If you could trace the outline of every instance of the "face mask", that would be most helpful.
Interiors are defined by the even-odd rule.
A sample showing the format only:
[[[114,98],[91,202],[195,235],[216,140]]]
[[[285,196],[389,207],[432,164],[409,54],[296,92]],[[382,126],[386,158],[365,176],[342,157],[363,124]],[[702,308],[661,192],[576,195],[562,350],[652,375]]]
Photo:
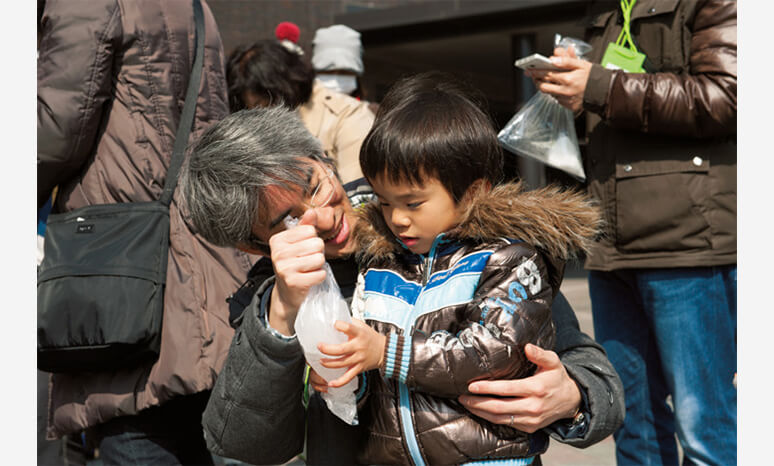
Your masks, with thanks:
[[[350,94],[357,89],[357,81],[356,76],[350,75],[324,74],[320,74],[316,76],[326,88],[349,95]]]

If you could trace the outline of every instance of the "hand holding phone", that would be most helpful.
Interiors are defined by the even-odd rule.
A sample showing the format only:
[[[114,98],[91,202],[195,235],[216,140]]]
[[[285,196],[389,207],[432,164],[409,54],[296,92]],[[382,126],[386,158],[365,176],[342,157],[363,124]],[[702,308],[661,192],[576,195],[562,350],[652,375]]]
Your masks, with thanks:
[[[514,65],[524,70],[539,70],[562,71],[566,70],[559,68],[555,65],[546,57],[540,54],[537,53],[521,58],[515,61]]]

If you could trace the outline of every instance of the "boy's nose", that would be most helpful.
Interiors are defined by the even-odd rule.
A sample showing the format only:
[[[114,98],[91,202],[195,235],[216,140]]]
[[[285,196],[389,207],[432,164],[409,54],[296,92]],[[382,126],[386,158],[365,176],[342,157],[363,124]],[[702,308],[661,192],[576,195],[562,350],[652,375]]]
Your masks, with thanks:
[[[410,225],[410,220],[408,216],[403,213],[400,209],[393,209],[391,217],[391,220],[394,225],[404,227]]]

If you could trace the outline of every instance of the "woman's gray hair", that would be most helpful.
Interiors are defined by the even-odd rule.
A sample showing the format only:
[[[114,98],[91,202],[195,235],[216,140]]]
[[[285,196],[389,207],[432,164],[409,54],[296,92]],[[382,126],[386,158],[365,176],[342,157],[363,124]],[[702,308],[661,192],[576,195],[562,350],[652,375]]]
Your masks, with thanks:
[[[297,186],[306,189],[309,158],[330,163],[322,154],[320,142],[310,134],[296,113],[283,107],[271,107],[240,111],[232,114],[212,126],[192,145],[188,159],[181,169],[179,181],[182,194],[191,222],[198,233],[214,245],[232,247],[249,244],[253,226],[258,218],[265,188],[272,186],[292,187]]]

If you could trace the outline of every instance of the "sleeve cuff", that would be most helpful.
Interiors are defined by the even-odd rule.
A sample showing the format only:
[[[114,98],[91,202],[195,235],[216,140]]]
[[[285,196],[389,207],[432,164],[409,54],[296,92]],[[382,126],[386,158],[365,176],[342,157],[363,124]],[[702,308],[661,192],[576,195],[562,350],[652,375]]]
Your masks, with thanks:
[[[274,329],[270,326],[269,319],[269,304],[274,285],[272,284],[261,297],[259,318],[262,318],[264,326],[269,333],[277,338],[287,342],[296,340],[298,335],[294,334],[290,336],[285,335]]]
[[[397,378],[400,382],[405,383],[407,379],[409,370],[411,350],[411,336],[406,337],[399,335],[395,333],[390,333],[388,337],[385,357],[384,378]]]
[[[587,434],[590,423],[590,411],[588,397],[585,391],[581,385],[575,382],[580,392],[582,400],[579,412],[573,419],[560,419],[552,424],[549,429],[555,431],[557,435],[564,439],[571,439],[582,438]]]
[[[593,64],[590,72],[586,87],[584,91],[583,104],[584,109],[603,116],[607,101],[610,87],[612,82],[614,71],[603,67],[598,64]]]

